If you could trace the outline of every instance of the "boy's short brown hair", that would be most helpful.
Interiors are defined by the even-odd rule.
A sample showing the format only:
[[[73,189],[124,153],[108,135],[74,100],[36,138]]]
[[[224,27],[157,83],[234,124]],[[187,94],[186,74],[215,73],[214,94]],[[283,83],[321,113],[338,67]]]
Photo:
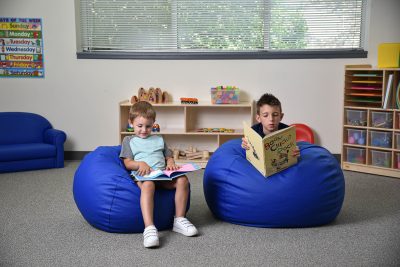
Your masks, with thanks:
[[[265,94],[261,96],[256,105],[257,111],[256,109],[258,116],[260,113],[260,109],[263,105],[278,106],[281,112],[282,112],[282,110],[281,103],[278,98],[277,99],[274,95],[267,93],[265,93]]]
[[[151,120],[155,121],[156,117],[156,112],[153,107],[149,102],[144,101],[140,101],[131,106],[129,114],[129,120],[133,122],[134,119],[140,116],[147,119],[151,119]]]

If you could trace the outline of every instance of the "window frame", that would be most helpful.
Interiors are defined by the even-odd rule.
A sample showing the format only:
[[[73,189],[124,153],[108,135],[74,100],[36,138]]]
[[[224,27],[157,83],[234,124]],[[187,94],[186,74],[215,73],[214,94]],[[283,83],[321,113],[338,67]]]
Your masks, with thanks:
[[[368,51],[361,49],[348,50],[320,51],[317,50],[313,51],[282,51],[274,52],[276,51],[238,52],[212,52],[214,53],[206,52],[106,52],[102,51],[94,52],[77,52],[77,59],[121,59],[160,60],[226,60],[262,59],[321,59],[344,58],[367,58],[368,54]]]

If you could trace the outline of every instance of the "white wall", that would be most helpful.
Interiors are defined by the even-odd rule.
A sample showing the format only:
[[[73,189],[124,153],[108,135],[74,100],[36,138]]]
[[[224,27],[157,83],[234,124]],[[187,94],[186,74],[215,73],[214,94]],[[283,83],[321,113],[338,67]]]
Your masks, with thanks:
[[[182,96],[193,96],[205,101],[209,99],[209,88],[214,85],[235,85],[246,91],[251,99],[256,99],[265,92],[271,92],[281,99],[285,114],[284,123],[302,122],[308,124],[316,131],[319,143],[334,153],[341,153],[341,133],[344,74],[344,64],[371,64],[376,67],[377,59],[377,44],[384,42],[400,42],[400,0],[372,0],[370,24],[368,35],[369,56],[365,59],[320,59],[288,60],[179,60],[172,61],[140,60],[76,60],[75,8],[73,1],[49,0],[25,1],[21,0],[0,0],[0,17],[30,17],[43,19],[45,79],[13,78],[0,79],[0,111],[25,111],[38,113],[46,117],[56,128],[64,130],[69,135],[64,150],[71,151],[85,151],[92,150],[101,145],[118,145],[118,103],[136,93],[140,86],[148,87],[156,86],[168,91],[177,99]]]

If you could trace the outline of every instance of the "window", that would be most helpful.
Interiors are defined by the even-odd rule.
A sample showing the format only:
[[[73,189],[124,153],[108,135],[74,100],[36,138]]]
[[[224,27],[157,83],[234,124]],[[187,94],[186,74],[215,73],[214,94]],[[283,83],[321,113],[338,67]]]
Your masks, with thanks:
[[[366,0],[205,0],[201,1],[193,0],[80,0],[80,50],[77,58],[117,58],[174,59],[209,58],[213,59],[246,58],[288,58],[367,57],[364,48],[364,40],[366,8]]]

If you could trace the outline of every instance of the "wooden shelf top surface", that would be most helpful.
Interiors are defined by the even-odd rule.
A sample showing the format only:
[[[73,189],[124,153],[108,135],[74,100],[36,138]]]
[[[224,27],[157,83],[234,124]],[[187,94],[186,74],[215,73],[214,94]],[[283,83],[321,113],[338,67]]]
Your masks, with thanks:
[[[159,132],[154,132],[151,134],[158,134],[163,135],[161,134],[176,135],[234,135],[232,136],[239,135],[243,135],[243,129],[234,129],[235,131],[231,133],[225,132],[200,132],[192,130],[193,131],[184,131],[183,129],[179,129],[167,128],[168,129],[163,129]],[[123,131],[121,131],[120,134],[127,135],[135,134],[133,132]]]
[[[152,104],[153,106],[158,107],[212,107],[223,108],[242,107],[249,107],[253,106],[251,102],[241,102],[238,104],[212,104],[208,101],[199,101],[199,104],[182,104],[179,102],[174,102],[162,104]],[[131,106],[131,104],[129,100],[125,100],[121,102],[120,101],[120,106]]]
[[[346,109],[350,109],[367,110],[373,110],[385,112],[389,112],[398,111],[399,113],[400,109],[387,109],[375,107],[365,107],[349,105],[345,105],[344,108]]]

